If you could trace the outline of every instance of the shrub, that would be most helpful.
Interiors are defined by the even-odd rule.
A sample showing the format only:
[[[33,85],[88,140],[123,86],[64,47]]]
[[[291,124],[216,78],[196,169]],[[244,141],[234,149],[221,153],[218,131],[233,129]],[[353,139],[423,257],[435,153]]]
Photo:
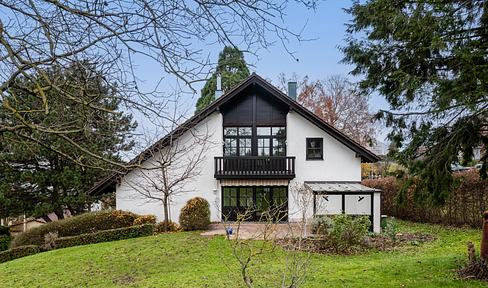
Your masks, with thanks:
[[[209,203],[205,199],[198,197],[188,200],[187,204],[183,207],[179,216],[179,222],[183,230],[187,231],[198,230],[208,230],[210,223],[210,214]]]
[[[152,224],[144,224],[146,225],[135,226],[116,229],[110,230],[101,231],[94,233],[79,235],[77,236],[58,238],[55,241],[54,248],[57,249],[77,246],[91,244],[106,242],[116,241],[125,239],[141,237],[148,236],[152,235],[154,227]]]
[[[170,220],[169,219],[168,226],[168,231],[173,232],[179,232],[183,229],[178,224],[173,222]],[[162,221],[157,224],[155,228],[155,232],[160,233],[164,232],[164,225],[165,221]]]
[[[314,219],[311,224],[312,228],[312,232],[318,234],[322,234],[333,226],[333,221],[329,216],[325,215],[319,215],[314,218]]]
[[[47,251],[52,250],[54,250],[55,241],[58,237],[58,233],[56,232],[50,232],[44,236],[44,240],[45,240],[43,245],[42,248]]]
[[[0,235],[0,251],[4,251],[8,249],[11,241],[10,237],[6,235]]]
[[[92,212],[54,222],[51,222],[41,226],[29,229],[25,232],[21,233],[14,238],[11,244],[12,248],[21,246],[34,245],[42,247],[44,243],[44,236],[50,232],[57,232],[59,237],[63,237],[74,236],[82,234],[93,233],[99,231],[128,227],[132,226],[135,219],[140,217],[139,215],[129,212],[117,210],[103,210],[105,211]]]
[[[389,221],[387,223],[385,230],[385,232],[393,242],[397,240],[398,228],[398,224],[394,217],[391,217]]]
[[[331,227],[327,229],[319,229],[319,231],[323,236],[324,246],[332,247],[337,253],[343,253],[357,245],[359,245],[364,237],[368,234],[368,229],[370,225],[369,215],[365,215],[353,217],[345,214],[338,214],[333,216],[332,221],[333,223]]]
[[[154,224],[156,223],[156,217],[153,215],[145,215],[135,219],[133,225]]]
[[[5,236],[10,236],[10,229],[12,229],[8,226],[0,226],[0,236],[7,235]]]
[[[39,247],[34,245],[29,245],[31,246],[23,246],[0,252],[0,263],[1,263],[13,260],[19,258],[36,254],[42,251],[40,249]]]

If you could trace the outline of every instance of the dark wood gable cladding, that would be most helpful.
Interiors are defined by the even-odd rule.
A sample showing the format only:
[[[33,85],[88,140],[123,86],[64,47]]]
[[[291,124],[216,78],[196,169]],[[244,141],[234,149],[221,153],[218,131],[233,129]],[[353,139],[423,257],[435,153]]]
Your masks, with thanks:
[[[229,131],[236,131],[242,129],[249,129],[250,133],[242,130],[244,134],[230,134],[224,137],[223,157],[215,157],[215,178],[220,179],[293,179],[295,175],[295,157],[286,157],[286,116],[289,110],[288,106],[275,100],[275,96],[258,85],[252,84],[243,89],[231,100],[221,106],[220,110],[223,116],[224,135],[226,129],[237,129]]]
[[[256,85],[251,85],[239,93],[239,95],[229,103],[225,103],[221,108],[223,116],[224,126],[230,126],[234,125],[239,126],[253,126],[253,122],[258,126],[268,125],[269,126],[286,126],[286,115],[288,111],[288,107],[272,99],[275,98],[267,91]]]

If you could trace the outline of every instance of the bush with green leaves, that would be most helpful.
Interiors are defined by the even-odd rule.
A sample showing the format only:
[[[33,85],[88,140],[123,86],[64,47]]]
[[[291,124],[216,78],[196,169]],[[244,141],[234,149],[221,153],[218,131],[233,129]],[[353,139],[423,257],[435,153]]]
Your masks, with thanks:
[[[38,246],[32,245],[28,245],[30,246],[25,246],[14,248],[1,252],[0,253],[0,263],[1,263],[13,260],[19,258],[36,254],[42,251],[41,250]]]
[[[5,236],[9,236],[11,235],[10,232],[11,227],[7,226],[1,226],[0,224],[0,236],[7,235]]]
[[[92,212],[50,223],[30,229],[25,232],[19,234],[12,240],[11,247],[16,247],[30,245],[43,246],[45,242],[45,235],[51,232],[57,232],[59,237],[65,237],[97,232],[100,231],[114,229],[133,226],[134,220],[142,216],[133,213],[119,210],[102,210],[104,211]]]
[[[391,241],[395,242],[397,240],[398,228],[398,223],[394,217],[391,217],[387,223],[385,231],[386,235],[387,234]]]
[[[66,237],[58,238],[54,240],[54,249],[64,248],[97,243],[116,241],[127,239],[140,237],[149,236],[153,235],[154,225],[152,224],[146,224],[142,225],[127,227],[116,229],[100,231],[95,233],[85,234],[70,237]]]
[[[187,231],[200,230],[207,230],[210,225],[210,206],[207,200],[197,197],[187,201],[187,203],[182,209],[179,216],[179,222],[183,230]]]
[[[4,235],[0,235],[0,251],[4,251],[8,249],[11,241],[10,236]]]
[[[343,253],[354,247],[359,245],[364,237],[368,235],[368,230],[371,224],[368,215],[354,216],[343,214],[338,214],[332,216],[332,225],[327,229],[319,229],[321,237],[321,241],[323,241],[323,247],[331,247],[338,253]]]
[[[316,234],[322,234],[333,226],[333,222],[332,218],[326,215],[317,215],[313,220],[311,224],[312,228],[312,232]]]

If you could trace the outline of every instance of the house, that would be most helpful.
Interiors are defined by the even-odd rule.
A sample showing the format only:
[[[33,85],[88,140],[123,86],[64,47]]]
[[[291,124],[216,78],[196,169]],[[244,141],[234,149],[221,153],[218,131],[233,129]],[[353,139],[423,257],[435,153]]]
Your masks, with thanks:
[[[3,223],[3,219],[1,224],[3,225],[8,224],[11,228],[10,232],[11,230],[12,235],[16,235],[32,228],[38,227],[43,225],[47,223],[45,219],[41,218],[35,218],[33,217],[25,218],[22,216],[17,217],[19,218],[9,221],[9,223]],[[52,213],[46,216],[53,222],[59,220],[56,214]],[[70,217],[71,213],[67,210],[65,211],[64,212],[64,217]]]
[[[384,157],[388,154],[389,150],[389,146],[377,140],[374,141],[376,142],[372,145],[369,145],[369,143],[366,147],[368,150],[381,157]]]
[[[139,164],[145,167],[153,167],[161,155],[165,155],[177,141],[179,146],[194,145],[197,138],[206,136],[208,145],[202,155],[201,170],[189,181],[181,185],[181,193],[171,198],[170,219],[176,222],[181,209],[188,199],[198,196],[206,199],[211,205],[211,221],[236,220],[237,212],[251,211],[247,220],[258,221],[274,208],[279,208],[279,221],[300,221],[303,216],[300,205],[293,192],[293,187],[303,187],[309,191],[314,204],[306,214],[331,214],[345,212],[349,214],[367,214],[371,216],[375,232],[380,232],[380,191],[360,185],[361,177],[361,163],[379,161],[378,157],[300,105],[296,100],[296,88],[290,87],[290,96],[286,95],[254,73],[222,96],[216,91],[216,100],[131,161],[130,164]],[[116,191],[116,208],[142,214],[155,214],[159,221],[164,220],[161,202],[146,201],[136,195],[135,189],[146,182],[148,193],[156,193],[148,187],[157,183],[158,169],[146,171],[142,170],[132,171],[123,176],[111,175],[92,188],[87,194],[96,195]],[[187,153],[194,155],[196,149],[187,149]],[[142,177],[142,172],[150,177]]]

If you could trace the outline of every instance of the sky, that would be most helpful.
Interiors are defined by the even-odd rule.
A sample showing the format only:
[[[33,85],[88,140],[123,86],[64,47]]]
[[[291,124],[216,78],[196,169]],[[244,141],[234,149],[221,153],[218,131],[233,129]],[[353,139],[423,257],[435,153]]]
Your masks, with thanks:
[[[329,0],[320,3],[315,11],[307,9],[301,4],[292,2],[285,11],[284,25],[294,32],[301,32],[302,39],[310,39],[310,41],[303,41],[299,42],[291,38],[287,46],[288,51],[294,52],[292,57],[278,40],[275,45],[267,49],[259,49],[256,56],[248,53],[244,55],[251,73],[254,72],[263,78],[272,80],[271,84],[278,85],[278,75],[283,72],[289,78],[294,72],[301,77],[308,76],[311,80],[323,79],[335,74],[346,76],[352,83],[361,79],[355,78],[348,74],[354,67],[339,63],[344,56],[338,47],[345,46],[346,29],[345,24],[353,18],[343,11],[344,7],[352,5],[352,1],[339,1]],[[372,112],[382,109],[388,109],[388,105],[385,99],[376,93],[371,96],[369,101]],[[193,95],[189,94],[184,96],[189,113],[193,114],[195,104],[200,95],[200,90],[205,82],[195,85],[197,93]],[[207,52],[211,60],[217,62],[219,53],[224,47],[216,44],[211,45],[202,43],[202,49]],[[141,65],[146,72],[146,84],[151,82],[157,70],[149,69],[146,65]],[[159,86],[169,91],[162,91],[170,94],[175,85],[168,76],[168,84]],[[378,134],[377,140],[384,142],[387,132],[384,128]]]

